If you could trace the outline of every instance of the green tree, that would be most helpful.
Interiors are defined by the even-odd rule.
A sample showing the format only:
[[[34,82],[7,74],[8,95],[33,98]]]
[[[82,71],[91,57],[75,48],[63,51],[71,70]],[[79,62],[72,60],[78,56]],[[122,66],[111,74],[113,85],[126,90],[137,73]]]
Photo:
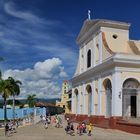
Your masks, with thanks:
[[[0,81],[0,93],[4,99],[4,123],[6,127],[7,119],[7,111],[6,107],[7,103],[7,98],[12,95],[12,87],[10,81],[8,79],[4,80],[1,78]],[[6,128],[5,130],[5,136],[6,134]]]
[[[36,97],[35,99],[36,95],[34,94],[32,95],[28,95],[27,100],[27,104],[28,102],[29,107],[34,107],[36,102]]]
[[[17,80],[16,80],[12,77],[8,77],[9,82],[10,80],[12,90],[13,102],[13,118],[15,121],[15,96],[18,96],[20,93],[20,85],[22,84],[21,81]]]

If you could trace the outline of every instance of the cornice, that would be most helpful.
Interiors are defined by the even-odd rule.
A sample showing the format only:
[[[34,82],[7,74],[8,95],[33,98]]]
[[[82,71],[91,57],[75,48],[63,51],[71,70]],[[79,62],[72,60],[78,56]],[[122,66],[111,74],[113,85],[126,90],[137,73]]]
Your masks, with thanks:
[[[133,55],[121,54],[115,54],[109,58],[105,61],[98,65],[86,71],[81,74],[77,75],[72,78],[72,83],[77,83],[78,81],[78,83],[82,81],[87,81],[87,80],[97,76],[97,75],[101,75],[106,72],[109,71],[113,70],[116,67],[120,67],[135,68],[140,68],[140,56]]]

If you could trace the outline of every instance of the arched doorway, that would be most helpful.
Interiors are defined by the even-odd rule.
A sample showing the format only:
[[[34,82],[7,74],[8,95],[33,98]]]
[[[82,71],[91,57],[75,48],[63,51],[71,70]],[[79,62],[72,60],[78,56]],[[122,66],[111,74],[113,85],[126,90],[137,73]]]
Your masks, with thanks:
[[[76,89],[74,90],[75,96],[75,110],[76,108],[75,113],[78,114],[79,106],[79,96],[78,89]]]
[[[87,85],[86,89],[87,93],[87,104],[88,102],[87,107],[88,111],[87,109],[88,115],[91,115],[92,113],[92,89],[90,85]]]
[[[122,101],[122,112],[123,116],[132,117],[137,117],[137,89],[138,89],[140,85],[138,81],[136,79],[132,78],[129,78],[125,80],[123,84],[123,88]]]
[[[105,89],[106,103],[106,117],[110,117],[112,114],[112,85],[110,79],[105,79],[103,83]]]

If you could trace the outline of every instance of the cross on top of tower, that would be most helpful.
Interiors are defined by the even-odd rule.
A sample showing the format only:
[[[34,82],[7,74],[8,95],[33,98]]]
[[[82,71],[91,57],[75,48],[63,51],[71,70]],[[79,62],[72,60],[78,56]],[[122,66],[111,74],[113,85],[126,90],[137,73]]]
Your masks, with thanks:
[[[88,20],[91,20],[91,14],[90,16],[91,11],[89,9],[88,12]]]

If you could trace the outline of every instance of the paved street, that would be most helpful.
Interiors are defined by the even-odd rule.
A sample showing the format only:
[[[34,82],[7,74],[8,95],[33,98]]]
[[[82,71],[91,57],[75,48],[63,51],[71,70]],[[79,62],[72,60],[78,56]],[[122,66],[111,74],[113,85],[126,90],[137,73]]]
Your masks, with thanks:
[[[9,137],[5,137],[4,134],[4,130],[0,130],[0,140],[72,140],[70,139],[77,140],[86,140],[84,139],[93,140],[140,140],[140,135],[136,135],[120,131],[116,130],[105,129],[97,128],[94,127],[93,135],[91,137],[86,134],[80,136],[77,134],[74,136],[67,135],[64,130],[64,128],[55,128],[51,126],[46,130],[42,124],[39,124],[35,125],[22,127],[17,129],[17,133],[11,134],[13,135]]]

